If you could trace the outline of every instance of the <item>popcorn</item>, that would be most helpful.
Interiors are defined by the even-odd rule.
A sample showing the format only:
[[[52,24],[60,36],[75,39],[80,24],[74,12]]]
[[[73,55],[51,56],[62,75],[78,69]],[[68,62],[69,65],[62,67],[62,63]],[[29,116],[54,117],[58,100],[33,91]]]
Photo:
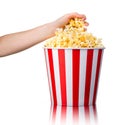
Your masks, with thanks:
[[[101,39],[94,36],[90,33],[89,34],[86,30],[85,32],[85,24],[84,20],[77,18],[74,19],[71,19],[67,25],[66,24],[64,28],[58,28],[55,33],[55,37],[54,37],[50,39],[45,43],[45,47],[51,47],[58,48],[56,47],[69,48],[98,48],[103,47],[102,41]]]

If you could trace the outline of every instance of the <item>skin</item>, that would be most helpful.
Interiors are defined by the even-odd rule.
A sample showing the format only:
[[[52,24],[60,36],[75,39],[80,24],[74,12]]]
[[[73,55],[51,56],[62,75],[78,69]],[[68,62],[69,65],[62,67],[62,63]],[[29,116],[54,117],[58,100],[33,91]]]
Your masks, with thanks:
[[[83,18],[81,19],[86,20],[86,16],[81,14],[75,13],[71,13],[67,14],[54,21],[32,29],[20,32],[9,34],[5,35],[0,37],[0,57],[8,56],[9,55],[22,51],[31,47],[51,37],[55,35],[56,28],[64,27],[69,21],[70,19],[75,18]],[[88,25],[87,21],[86,23],[86,27]]]

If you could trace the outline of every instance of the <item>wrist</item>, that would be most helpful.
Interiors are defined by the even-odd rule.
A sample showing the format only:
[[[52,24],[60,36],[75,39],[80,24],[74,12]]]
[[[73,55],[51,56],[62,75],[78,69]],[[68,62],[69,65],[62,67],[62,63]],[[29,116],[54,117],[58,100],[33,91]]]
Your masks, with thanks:
[[[49,24],[45,25],[47,33],[49,38],[54,36],[55,34],[55,32],[58,27],[55,22],[50,22],[52,23],[47,23]]]

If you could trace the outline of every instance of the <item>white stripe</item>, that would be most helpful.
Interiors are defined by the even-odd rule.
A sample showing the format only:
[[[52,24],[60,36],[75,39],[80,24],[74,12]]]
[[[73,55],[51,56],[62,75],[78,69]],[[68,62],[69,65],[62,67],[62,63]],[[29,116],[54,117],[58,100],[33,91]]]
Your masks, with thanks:
[[[94,112],[93,106],[91,106],[89,107],[90,115],[90,121],[91,125],[96,125],[97,121],[96,123],[97,120],[95,115]]]
[[[98,79],[98,83],[96,95],[96,100],[97,98],[97,96],[99,84],[100,76],[101,72],[102,62],[104,50],[102,50],[101,58],[100,62],[100,66]],[[96,102],[95,101],[95,103],[96,103]]]
[[[85,123],[85,114],[84,109],[85,111],[84,107],[79,107],[79,124],[84,125]]]
[[[57,106],[56,109],[57,107],[56,111],[55,124],[52,125],[61,125],[61,112],[62,106]]]
[[[65,50],[65,57],[66,67],[65,65],[66,69],[66,82],[67,96],[67,104],[68,106],[72,106],[72,50]]]
[[[51,104],[50,109],[50,113],[49,120],[52,125],[52,123],[53,111],[53,106]]]
[[[53,62],[54,68],[55,82],[56,90],[57,104],[60,105],[61,105],[61,97],[60,84],[60,79],[59,68],[58,55],[58,50],[52,50],[53,56]]]
[[[73,109],[72,111],[73,107],[66,107],[66,125],[73,125],[72,121],[73,122],[72,120],[73,116],[72,118],[72,113]]]
[[[45,49],[46,62],[47,66],[48,78],[49,89],[50,93],[51,103],[54,104],[53,99],[52,87],[52,83],[50,75],[50,68],[48,56],[48,51],[49,50]]]
[[[92,125],[93,122],[94,124],[93,119],[94,113],[92,109],[94,108],[91,106],[89,106],[89,111],[90,121],[89,121],[91,125]]]
[[[92,105],[94,93],[95,81],[96,70],[97,66],[98,52],[100,50],[95,50],[93,51],[93,55],[92,68],[91,81],[90,88],[90,92],[89,101],[89,105]]]
[[[79,76],[80,79],[79,84],[79,105],[84,105],[84,100],[85,86],[86,72],[86,68],[87,54],[87,50],[81,50],[80,53],[80,66],[79,73],[80,71]]]

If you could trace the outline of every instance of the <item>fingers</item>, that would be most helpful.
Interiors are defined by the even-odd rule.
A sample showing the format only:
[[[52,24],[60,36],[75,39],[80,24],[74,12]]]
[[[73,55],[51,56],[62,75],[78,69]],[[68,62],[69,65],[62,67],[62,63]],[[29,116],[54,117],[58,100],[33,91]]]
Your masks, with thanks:
[[[80,18],[84,20],[86,20],[86,16],[84,14],[80,14],[76,13],[75,16],[75,18]]]
[[[86,20],[86,16],[84,14],[80,14],[76,12],[72,13],[71,13],[64,15],[68,17],[68,20],[76,18],[81,18],[84,22],[85,26],[88,26],[90,24],[84,20]]]
[[[84,14],[80,14],[75,12],[73,13],[67,14],[67,15],[69,19],[74,18],[80,18],[84,20],[86,20],[86,16]]]
[[[87,25],[88,27],[89,23],[85,21],[84,23],[86,27]]]
[[[84,31],[87,31],[87,28],[84,28]]]
[[[58,27],[63,27],[67,24],[68,24],[71,19],[79,18],[83,20],[85,22],[85,26],[88,26],[90,24],[84,20],[86,20],[86,16],[84,14],[80,14],[76,12],[72,12],[74,13],[69,13],[63,16],[56,20],[54,24]]]

